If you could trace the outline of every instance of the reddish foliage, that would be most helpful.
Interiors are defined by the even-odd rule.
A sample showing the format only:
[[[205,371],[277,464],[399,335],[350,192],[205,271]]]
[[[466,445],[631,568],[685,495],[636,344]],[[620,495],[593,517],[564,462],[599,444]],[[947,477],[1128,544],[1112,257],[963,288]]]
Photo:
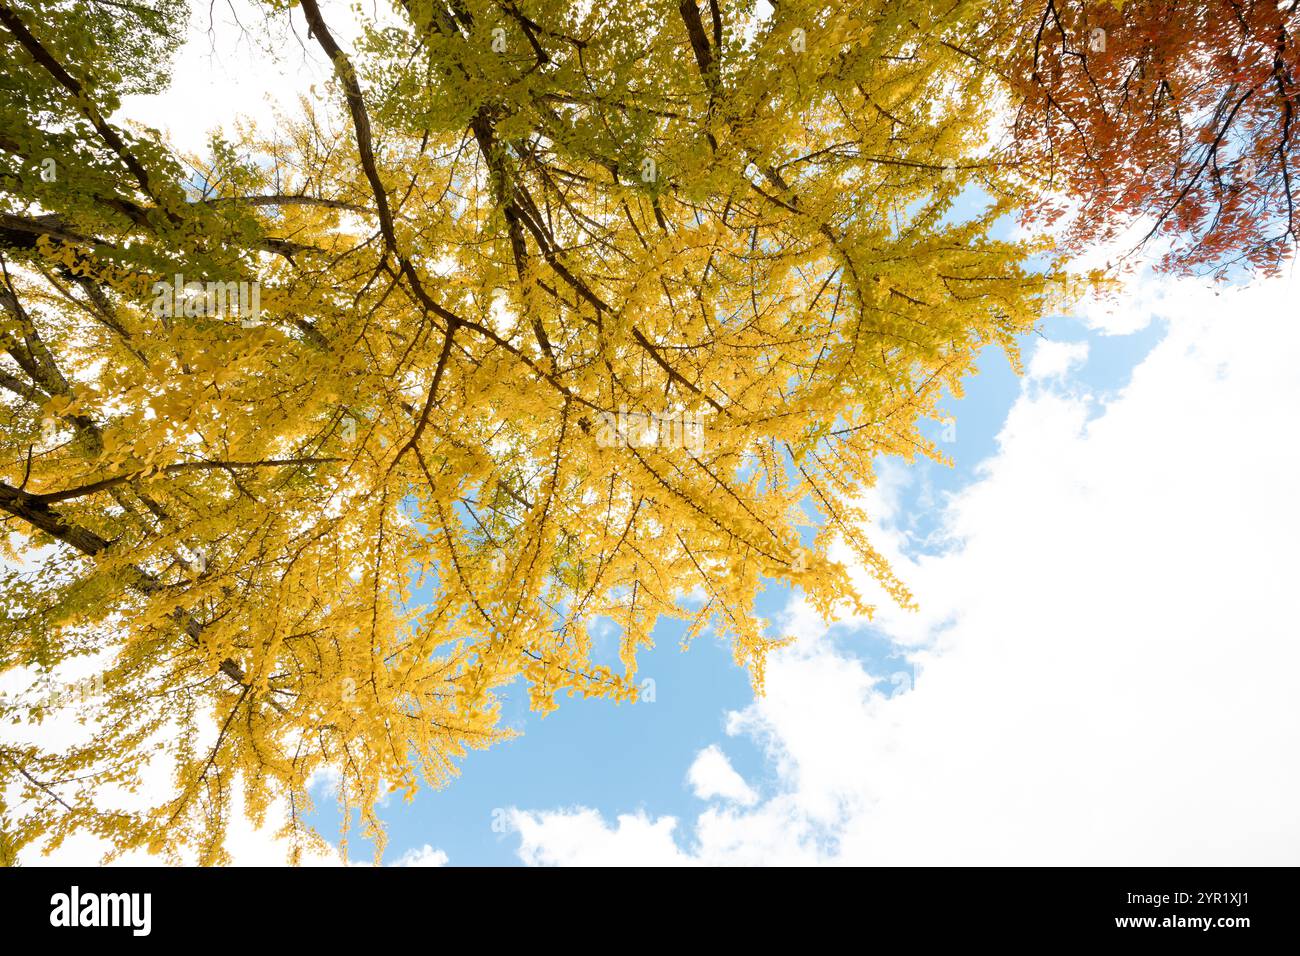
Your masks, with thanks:
[[[1015,147],[1022,161],[1080,209],[1062,238],[1068,252],[1110,239],[1140,220],[1144,243],[1159,236],[1170,243],[1161,266],[1176,271],[1225,273],[1236,265],[1274,272],[1288,259],[1296,244],[1296,186],[1300,177],[1294,122],[1300,102],[1296,84],[1298,0],[1126,0],[1118,10],[1112,0],[1025,0],[1015,38],[1001,67],[1021,99],[1014,120]],[[1031,211],[1031,218],[1051,223],[1065,210],[1059,201],[1045,201]]]

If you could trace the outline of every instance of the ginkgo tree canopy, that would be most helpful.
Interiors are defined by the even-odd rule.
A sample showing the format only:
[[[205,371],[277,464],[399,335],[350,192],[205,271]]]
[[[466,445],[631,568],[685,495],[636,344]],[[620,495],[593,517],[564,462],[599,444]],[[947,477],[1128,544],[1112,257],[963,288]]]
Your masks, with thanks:
[[[764,655],[781,641],[754,612],[755,595],[769,578],[800,586],[823,614],[863,602],[827,547],[840,540],[903,605],[912,599],[868,540],[857,501],[879,455],[942,456],[921,430],[990,344],[1008,350],[1036,323],[1045,275],[1029,261],[1045,245],[1005,238],[1043,169],[994,134],[1011,93],[1004,68],[1029,19],[975,0],[781,2],[763,16],[751,2],[577,4],[548,0],[404,0],[347,42],[317,0],[265,3],[266,26],[288,23],[334,67],[330,88],[305,93],[300,113],[194,156],[178,154],[159,133],[114,120],[124,94],[159,89],[190,12],[180,0],[0,0],[0,506],[6,526],[0,670],[25,676],[33,687],[0,703],[0,854],[88,830],[117,852],[136,847],[218,863],[235,796],[255,821],[284,800],[295,854],[315,838],[304,822],[309,778],[327,766],[340,775],[339,797],[373,835],[383,793],[445,782],[466,750],[503,739],[498,695],[521,682],[543,713],[569,694],[636,700],[638,655],[665,616],[725,636],[761,691]],[[94,670],[104,689],[83,708],[87,732],[72,746],[45,742],[40,680],[78,666]],[[134,802],[106,796],[136,787],[145,766],[168,768],[172,789]],[[599,617],[619,626],[618,661],[599,659],[588,627]]]

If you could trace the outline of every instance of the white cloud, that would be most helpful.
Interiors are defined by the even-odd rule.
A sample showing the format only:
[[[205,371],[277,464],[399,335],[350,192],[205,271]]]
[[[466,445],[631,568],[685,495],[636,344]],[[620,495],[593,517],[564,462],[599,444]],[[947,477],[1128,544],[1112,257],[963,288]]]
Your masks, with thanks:
[[[1026,377],[1031,380],[1044,380],[1064,377],[1072,369],[1086,362],[1089,352],[1088,342],[1069,342],[1046,340],[1037,345],[1026,370]]]
[[[1300,627],[1294,612],[1295,580],[1300,579],[1297,420],[1300,407],[1300,332],[1293,284],[1280,278],[1217,293],[1184,280],[1160,282],[1171,325],[1124,390],[1102,404],[1075,384],[1026,388],[1005,420],[997,452],[942,512],[949,550],[909,559],[889,508],[897,488],[872,491],[876,535],[922,603],[921,614],[905,614],[882,604],[877,626],[926,664],[913,690],[890,694],[889,681],[842,652],[803,604],[789,607],[789,621],[804,639],[769,663],[767,697],[731,717],[729,730],[764,741],[781,783],[777,795],[747,809],[707,810],[672,844],[677,820],[638,815],[609,826],[591,809],[519,814],[526,863],[594,862],[616,854],[621,862],[807,862],[989,864],[1300,864]]]
[[[705,800],[718,797],[747,806],[757,802],[757,795],[733,767],[724,753],[715,745],[700,751],[688,772],[687,778],[696,796]]]
[[[636,866],[678,865],[691,861],[675,847],[672,835],[677,821],[670,816],[651,821],[642,814],[618,816],[616,827],[608,826],[597,811],[581,807],[561,811],[538,813],[512,811],[511,824],[521,837],[520,858],[529,865]]]
[[[1191,314],[1221,313],[1226,302],[1232,301],[1232,293],[1227,289],[1210,290],[1203,284],[1194,280],[1164,281],[1153,279],[1149,270],[1113,276],[1120,285],[1109,293],[1083,295],[1072,310],[1089,328],[1104,334],[1128,334],[1144,329],[1154,320],[1178,320]]]
[[[444,851],[436,849],[426,844],[419,848],[413,848],[407,851],[391,865],[398,867],[441,867],[447,865],[449,857]]]

